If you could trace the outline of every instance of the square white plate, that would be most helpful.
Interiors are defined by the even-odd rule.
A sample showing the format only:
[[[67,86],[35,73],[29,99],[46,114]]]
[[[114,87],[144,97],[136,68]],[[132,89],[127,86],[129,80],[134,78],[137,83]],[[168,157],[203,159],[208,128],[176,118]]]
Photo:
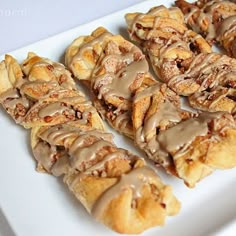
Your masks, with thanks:
[[[29,144],[29,132],[18,126],[11,120],[1,108],[0,113],[0,221],[0,228],[3,229],[7,228],[8,232],[2,232],[7,236],[11,234],[11,230],[20,236],[53,236],[78,235],[83,236],[100,235],[107,236],[118,235],[97,222],[85,211],[83,207],[66,188],[60,179],[44,174],[37,173],[35,170],[35,162],[33,158]],[[205,179],[193,189],[189,189],[179,180],[173,177],[167,175],[161,170],[157,170],[159,174],[165,182],[173,186],[174,192],[182,203],[182,207],[181,211],[177,216],[168,218],[165,227],[157,227],[147,231],[142,235],[149,236],[155,235],[178,236],[228,235],[235,233],[236,217],[236,173],[235,169],[224,171],[217,171]],[[150,0],[113,14],[39,42],[9,53],[17,58],[20,62],[26,57],[28,52],[32,51],[42,56],[47,57],[53,60],[63,62],[64,52],[67,46],[78,36],[89,34],[99,26],[103,26],[115,34],[121,34],[128,39],[124,17],[125,13],[138,11],[145,12],[151,7],[161,4],[161,1]],[[115,140],[117,145],[128,149],[138,153],[131,141],[123,137],[110,129],[116,136]],[[171,5],[172,1],[168,0],[164,3],[167,7]],[[4,215],[10,225],[3,219]],[[1,61],[4,56],[0,56]]]

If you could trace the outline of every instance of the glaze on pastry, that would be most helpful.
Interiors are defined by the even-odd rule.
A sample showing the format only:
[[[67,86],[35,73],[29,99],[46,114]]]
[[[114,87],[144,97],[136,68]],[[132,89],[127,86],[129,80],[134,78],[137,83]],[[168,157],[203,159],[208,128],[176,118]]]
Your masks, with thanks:
[[[231,1],[221,0],[212,0],[208,1],[204,0],[199,0],[193,3],[189,3],[183,0],[177,0],[176,5],[181,9],[185,16],[185,22],[195,31],[201,34],[205,37],[207,41],[211,43],[216,42],[222,46],[226,50],[228,55],[232,57],[236,57],[236,6],[235,2]]]
[[[146,152],[149,158],[165,168],[168,172],[181,178],[190,187],[194,187],[195,184],[215,170],[213,169],[224,169],[236,167],[236,160],[234,155],[235,149],[235,144],[236,130],[234,118],[229,113],[221,112],[216,112],[212,113],[206,112],[196,114],[185,111],[181,109],[178,100],[171,90],[168,89],[165,84],[157,84],[143,90],[138,91],[135,96],[133,106],[133,122],[136,132],[136,136],[135,140],[138,146]]]
[[[147,53],[149,57],[154,70],[160,79],[164,81],[170,88],[180,95],[187,96],[192,107],[202,110],[209,111],[227,111],[233,114],[236,112],[235,91],[235,82],[236,60],[225,55],[211,52],[209,44],[198,34],[190,30],[188,30],[181,17],[174,19],[171,13],[173,8],[168,9],[162,6],[151,9],[147,14],[137,13],[130,13],[126,15],[126,21],[128,26],[128,30],[131,38],[139,43]],[[180,9],[174,8],[177,12],[181,15]],[[163,11],[170,13],[163,17]],[[169,22],[169,24],[164,24],[161,22]]]
[[[113,127],[123,133],[132,138],[133,136],[133,130],[130,112],[132,104],[132,98],[136,90],[140,87],[144,87],[155,82],[148,72],[148,64],[143,54],[140,49],[120,36],[121,35],[113,35],[105,29],[101,27],[93,32],[90,36],[82,36],[74,40],[70,47],[67,49],[65,62],[73,72],[74,76],[90,86],[96,95],[95,106],[99,111],[102,116],[106,118]]]
[[[173,196],[171,187],[163,184],[154,170],[145,163],[144,159],[134,155],[126,150],[119,148],[114,144],[112,135],[105,132],[103,123],[96,110],[75,85],[70,73],[63,65],[38,56],[29,52],[28,58],[20,66],[14,58],[8,55],[0,65],[0,101],[4,108],[15,121],[26,128],[31,128],[31,145],[34,156],[37,161],[37,171],[46,172],[55,176],[63,176],[64,182],[75,196],[92,215],[99,221],[115,231],[121,233],[140,233],[151,227],[164,224],[166,217],[177,214],[180,208],[180,202]]]
[[[163,166],[168,172],[177,176],[182,179],[188,186],[193,187],[196,183],[209,174],[216,168],[231,168],[235,166],[234,150],[230,150],[225,160],[221,154],[212,156],[212,152],[221,148],[226,152],[228,144],[233,145],[236,133],[235,127],[235,123],[231,115],[223,112],[210,114],[208,113],[196,114],[180,109],[180,97],[165,85],[154,80],[152,76],[148,73],[148,68],[140,66],[136,69],[136,65],[140,63],[143,65],[145,59],[136,46],[128,42],[133,51],[137,51],[136,55],[137,61],[133,60],[127,61],[127,59],[130,55],[130,50],[124,49],[125,41],[121,36],[112,35],[104,29],[98,28],[89,36],[82,36],[75,40],[68,48],[66,54],[66,59],[67,65],[75,76],[82,81],[88,86],[95,96],[95,105],[101,114],[106,114],[104,117],[111,123],[110,117],[117,116],[116,120],[121,120],[121,126],[117,125],[112,125],[116,130],[130,137],[127,133],[125,128],[123,118],[130,119],[132,126],[134,141],[147,155],[152,160],[157,164]],[[119,112],[123,109],[118,106],[110,106],[109,101],[118,94],[120,100],[129,105],[126,113]],[[103,49],[92,59],[87,57],[90,51],[95,50],[102,45]],[[181,11],[173,11],[174,17],[179,18]],[[101,37],[97,32],[105,32],[109,37]],[[132,86],[135,77],[139,87]],[[85,78],[84,71],[90,71],[90,75]],[[77,64],[90,65],[81,69]],[[204,148],[200,151],[203,142],[205,144]],[[91,68],[92,61],[94,68]],[[141,83],[138,82],[141,77]],[[133,67],[135,70],[130,71]],[[129,78],[125,77],[130,74]],[[70,53],[72,49],[74,53]],[[177,143],[173,143],[175,139]]]
[[[90,123],[96,123],[98,128],[102,128],[103,126],[97,113],[89,101],[86,101],[84,94],[77,90],[74,82],[69,71],[61,64],[53,62],[48,59],[39,57],[33,53],[29,53],[27,58],[23,63],[21,67],[13,57],[6,55],[5,60],[0,63],[0,101],[4,108],[16,122],[22,125],[26,128],[31,128],[35,126],[48,125],[53,125],[68,122],[79,122],[83,123],[85,119],[81,114],[86,114],[89,118]]]
[[[38,130],[33,129],[32,142],[32,146],[35,156],[43,165],[47,170],[57,176],[64,174],[64,181],[69,188],[91,214],[98,220],[119,233],[139,233],[148,228],[158,225],[163,225],[167,215],[175,215],[179,210],[180,204],[172,194],[171,187],[163,184],[158,177],[153,169],[147,166],[144,160],[130,153],[126,150],[116,147],[112,140],[112,135],[101,130],[96,130],[86,127],[82,128],[74,127],[64,124],[51,127],[44,127]],[[46,152],[44,156],[40,154]]]

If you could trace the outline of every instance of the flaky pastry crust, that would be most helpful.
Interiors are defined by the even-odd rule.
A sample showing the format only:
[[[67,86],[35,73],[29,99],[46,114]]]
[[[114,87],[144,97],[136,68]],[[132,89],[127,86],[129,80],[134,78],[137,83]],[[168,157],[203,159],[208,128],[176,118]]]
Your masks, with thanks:
[[[236,57],[236,5],[233,1],[221,0],[212,0],[208,1],[204,0],[199,0],[193,3],[189,3],[183,0],[177,0],[176,5],[181,9],[185,16],[185,22],[195,31],[203,35],[210,44],[216,42],[222,46],[226,51],[228,55],[232,57]]]
[[[53,62],[48,59],[40,57],[33,53],[29,53],[27,59],[23,62],[21,66],[18,63],[12,56],[6,55],[5,60],[0,63],[0,102],[4,108],[16,122],[22,125],[26,128],[31,128],[35,126],[54,125],[67,122],[96,123],[97,127],[102,129],[103,125],[96,111],[86,99],[83,93],[76,89],[75,83],[71,76],[71,73],[60,63]],[[81,116],[83,115],[86,110],[86,117]]]
[[[132,154],[127,150],[119,148],[114,144],[112,135],[104,131],[104,126],[100,116],[90,102],[86,100],[85,95],[77,89],[69,71],[62,65],[45,58],[40,57],[33,53],[29,53],[28,57],[20,66],[14,58],[8,55],[0,65],[0,102],[13,119],[18,123],[26,128],[31,128],[31,145],[34,156],[37,162],[37,170],[57,176],[62,176],[66,185],[87,210],[91,214],[99,221],[115,231],[122,233],[140,233],[151,227],[164,224],[166,217],[177,214],[180,208],[180,204],[173,194],[171,187],[163,184],[154,170],[148,166],[143,159]]]
[[[105,29],[100,27],[95,30],[88,36],[82,36],[73,41],[71,45],[67,48],[65,59],[67,65],[71,70],[73,72],[74,76],[87,84],[93,91],[96,96],[94,104],[102,116],[108,120],[112,127],[132,138],[133,136],[133,131],[130,113],[132,98],[139,87],[144,87],[156,82],[150,75],[148,71],[148,64],[143,54],[140,49],[120,36],[121,35],[113,35]]]
[[[142,232],[146,229],[158,225],[163,225],[168,215],[175,215],[179,211],[180,205],[172,193],[171,187],[164,185],[156,174],[154,170],[147,166],[144,160],[130,153],[126,150],[116,147],[112,139],[112,135],[103,131],[84,127],[76,128],[66,124],[49,127],[45,127],[36,130],[34,128],[32,134],[32,146],[36,158],[40,161],[42,166],[55,175],[60,175],[64,174],[64,181],[69,188],[85,207],[90,214],[91,214],[98,220],[119,233],[138,233]],[[45,153],[52,158],[46,158],[39,154],[43,150],[49,150]]]
[[[157,75],[173,90],[179,95],[188,96],[190,104],[194,108],[206,111],[227,111],[234,114],[236,110],[235,93],[235,78],[236,60],[229,57],[218,53],[213,53],[208,43],[199,34],[187,29],[186,25],[180,20],[175,23],[169,14],[168,18],[163,18],[161,13],[164,6],[155,7],[155,15],[151,9],[147,14],[137,13],[130,13],[126,15],[126,20],[131,39],[138,41],[150,58],[151,63]],[[165,8],[166,11],[171,11],[172,8]]]
[[[180,97],[165,85],[158,82],[149,74],[149,82],[144,83],[145,79],[142,82],[135,90],[129,88],[130,83],[123,83],[120,77],[112,77],[108,72],[120,71],[123,67],[119,64],[126,63],[128,50],[120,50],[119,45],[125,45],[125,40],[118,36],[110,37],[111,42],[105,38],[94,38],[94,43],[90,42],[87,46],[87,50],[91,50],[91,44],[107,45],[103,51],[111,52],[100,56],[90,73],[88,86],[95,96],[95,104],[101,114],[105,114],[104,118],[111,122],[110,118],[107,114],[111,115],[117,112],[117,108],[128,100],[130,109],[127,114],[130,118],[134,134],[134,140],[138,147],[145,151],[148,157],[158,165],[162,166],[170,173],[181,178],[190,187],[194,187],[196,183],[209,174],[217,167],[201,160],[205,158],[208,159],[209,146],[219,147],[227,140],[231,140],[234,135],[235,123],[232,116],[226,113],[216,113],[210,114],[206,113],[196,114],[181,109],[180,104]],[[75,49],[73,42],[67,49],[67,62],[72,61],[74,57],[82,64],[86,62],[88,58],[81,54],[86,51],[86,43],[82,48],[78,47],[76,56],[69,54],[71,47]],[[175,8],[169,12],[167,8],[163,7],[151,10],[152,14],[158,14],[170,16],[181,21],[181,12]],[[120,93],[120,85],[113,87],[108,86],[114,81],[115,78],[122,86],[124,98],[122,103],[118,106],[111,101],[117,93]],[[227,160],[222,160],[227,168],[231,168],[235,166],[235,159],[231,151]],[[83,70],[77,70],[68,64],[76,78],[83,80],[83,76],[79,77],[80,73],[83,74]],[[147,21],[144,15],[134,17],[138,18],[144,19],[145,30],[150,22],[149,14]],[[199,155],[201,147],[197,145],[198,141],[208,143]],[[127,135],[126,130],[119,127],[121,126],[112,126],[117,130]],[[226,130],[230,130],[230,138],[223,136],[227,133]],[[193,151],[196,147],[196,157],[192,159]],[[111,106],[107,106],[106,101],[110,101],[115,107]],[[172,139],[177,139],[175,143],[169,148]],[[113,62],[114,58],[119,58],[119,63]],[[215,156],[212,160],[220,159],[222,156]],[[141,59],[128,64],[127,68]],[[182,138],[175,138],[182,132]],[[83,39],[90,38],[92,36],[83,36]],[[90,35],[94,35],[97,30],[100,31],[100,27]],[[168,23],[163,19],[160,20],[164,24]],[[143,58],[138,50],[139,58]],[[116,43],[117,38],[122,44]],[[139,74],[139,68],[134,73]],[[215,135],[221,137],[215,140]],[[209,125],[215,123],[217,127]],[[182,28],[191,34],[185,27]],[[127,41],[127,45],[132,44]],[[132,98],[126,100],[125,97]],[[124,115],[122,113],[121,122]],[[192,127],[192,123],[197,125]],[[182,140],[179,144],[177,140]],[[221,133],[222,129],[226,132]],[[137,26],[138,30],[141,27]],[[227,120],[228,125],[225,124]]]
[[[216,169],[224,169],[236,167],[236,161],[234,156],[236,131],[235,122],[232,116],[228,113],[221,112],[211,113],[202,113],[198,114],[189,112],[181,109],[179,104],[179,100],[173,92],[167,88],[165,84],[158,84],[137,92],[133,104],[133,122],[136,133],[136,144],[145,151],[150,159],[154,160],[157,164],[162,166],[170,173],[184,180],[187,186],[194,187],[196,183],[211,173]]]

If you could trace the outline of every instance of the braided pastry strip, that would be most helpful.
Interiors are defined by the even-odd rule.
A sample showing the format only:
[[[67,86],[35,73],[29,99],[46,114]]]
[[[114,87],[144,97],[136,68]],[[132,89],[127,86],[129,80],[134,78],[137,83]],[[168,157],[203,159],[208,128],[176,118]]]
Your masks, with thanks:
[[[199,0],[193,3],[189,3],[183,0],[177,0],[176,5],[181,9],[185,16],[185,20],[186,24],[195,31],[203,35],[209,43],[217,42],[225,49],[228,55],[232,57],[236,57],[236,5],[233,1],[219,0]]]
[[[146,153],[148,157],[166,169],[170,173],[184,180],[185,184],[190,187],[194,187],[196,183],[211,173],[216,169],[226,169],[236,167],[235,149],[236,139],[236,126],[233,118],[229,113],[219,112],[210,113],[206,112],[195,114],[182,110],[168,89],[165,84],[161,85],[157,84],[149,87],[148,89],[141,89],[135,94],[133,105],[133,124],[136,131],[136,142]]]
[[[103,123],[95,108],[85,98],[84,94],[77,89],[69,71],[62,65],[30,53],[21,66],[17,62],[14,58],[8,55],[0,65],[0,102],[13,119],[19,124],[31,129],[31,145],[34,156],[38,163],[37,171],[46,172],[55,176],[62,176],[66,185],[87,210],[91,214],[99,221],[114,230],[121,233],[139,233],[148,228],[164,224],[166,217],[177,214],[180,208],[180,202],[173,196],[171,187],[163,184],[154,170],[146,165],[145,161],[141,158],[132,154],[126,150],[116,147],[111,134],[105,132]]]
[[[233,114],[236,112],[235,91],[236,85],[235,81],[236,65],[236,60],[224,55],[211,52],[210,46],[207,43],[201,36],[188,29],[182,21],[175,19],[171,16],[172,8],[168,9],[162,6],[151,9],[147,14],[137,13],[130,13],[125,16],[131,39],[140,43],[150,58],[151,63],[158,77],[166,83],[173,90],[178,94],[189,97],[190,105],[195,108],[208,111],[227,111]],[[163,11],[169,12],[168,18],[163,17]],[[170,22],[167,24],[163,25],[162,22]],[[180,9],[178,14],[181,14]]]
[[[84,94],[77,90],[74,82],[69,71],[67,71],[63,65],[38,56],[30,52],[27,59],[22,63],[22,71],[20,66],[14,58],[6,54],[5,60],[0,63],[0,79],[1,83],[0,88],[0,101],[4,108],[15,121],[27,128],[31,128],[35,126],[49,125],[53,125],[68,122],[78,122],[83,123],[85,118],[81,115],[84,114],[88,117],[91,124],[96,123],[97,128],[103,129],[103,125],[96,111],[85,98]]]
[[[139,233],[150,227],[164,224],[166,216],[171,215],[175,215],[179,211],[180,205],[172,193],[171,187],[164,185],[154,171],[146,165],[144,160],[130,153],[126,150],[116,147],[112,140],[112,135],[100,130],[88,128],[75,128],[65,124],[46,128],[44,127],[36,131],[33,130],[32,143],[35,156],[41,158],[42,163],[55,175],[61,175],[65,172],[64,181],[76,197],[95,218],[115,231],[122,233]],[[40,155],[43,146],[45,146],[46,156],[56,155],[57,161],[52,165],[48,164],[48,160],[44,160],[45,156]]]
[[[120,92],[120,87],[122,84],[123,92],[129,91],[129,95],[124,97],[119,97],[120,100],[130,104],[130,108],[128,116],[132,122],[134,141],[147,155],[152,160],[157,164],[163,166],[168,172],[177,176],[182,179],[188,186],[193,187],[196,183],[216,169],[233,168],[236,164],[236,160],[234,155],[236,138],[235,122],[230,114],[221,112],[209,114],[210,113],[196,114],[185,111],[180,108],[180,97],[177,95],[164,84],[155,81],[151,75],[145,70],[141,73],[140,68],[136,69],[136,66],[140,61],[145,60],[140,54],[138,61],[134,60],[129,63],[125,60],[118,63],[114,63],[114,58],[126,58],[131,55],[129,50],[121,50],[126,43],[126,40],[117,35],[113,36],[109,33],[109,38],[104,39],[96,32],[103,32],[108,33],[105,29],[98,28],[89,36],[78,37],[68,48],[66,54],[66,59],[67,65],[75,76],[82,81],[88,86],[95,96],[95,105],[101,114],[110,114],[104,116],[111,124],[112,120],[111,117],[116,116],[116,120],[122,120],[124,115],[119,108],[122,103],[111,110],[109,102]],[[133,78],[139,79],[143,74],[148,75],[149,83],[143,81],[134,91],[130,89],[131,87],[130,80],[134,81]],[[116,130],[127,135],[126,126],[122,125],[112,125]],[[115,76],[124,73],[131,74],[130,78],[119,76]],[[85,80],[84,71],[90,70],[90,75]],[[93,58],[86,57],[94,51],[96,56]],[[98,55],[96,49],[100,47],[103,47]],[[234,149],[228,149],[229,145]],[[96,64],[94,58],[98,59]],[[133,50],[137,46],[133,45]],[[92,61],[94,68],[91,67]],[[99,86],[93,86],[99,83]],[[226,153],[227,159],[223,153]],[[106,64],[103,62],[110,62]],[[132,44],[127,42],[128,45]]]
[[[143,54],[140,49],[120,36],[121,35],[113,35],[105,29],[100,27],[89,36],[82,36],[74,40],[70,47],[67,50],[65,60],[66,64],[73,72],[74,76],[78,78],[91,88],[96,96],[94,104],[102,116],[107,119],[111,126],[130,137],[133,138],[133,130],[130,112],[132,104],[132,96],[139,87],[145,87],[156,82],[151,76],[148,71],[148,64]]]
[[[131,39],[139,43],[150,59],[152,65],[155,72],[162,81],[167,82],[174,76],[182,74],[189,65],[194,57],[200,53],[210,53],[211,49],[209,45],[201,36],[187,28],[183,21],[183,15],[179,9],[175,7],[167,8],[163,6],[159,6],[150,9],[146,14],[142,13],[129,13],[125,15],[125,17]],[[190,93],[195,87],[191,89],[188,83],[184,86],[179,86],[181,87],[176,89],[181,92],[189,89]],[[178,12],[178,18],[176,16]]]

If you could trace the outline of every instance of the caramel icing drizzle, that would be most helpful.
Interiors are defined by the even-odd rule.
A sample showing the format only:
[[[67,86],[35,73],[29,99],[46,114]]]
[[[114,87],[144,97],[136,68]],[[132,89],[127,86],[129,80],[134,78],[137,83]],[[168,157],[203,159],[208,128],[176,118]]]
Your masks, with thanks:
[[[230,56],[235,56],[232,46],[234,42],[236,36],[235,32],[236,22],[236,4],[232,2],[228,1],[220,0],[213,0],[203,3],[201,1],[197,1],[194,5],[192,4],[190,8],[190,12],[185,14],[185,20],[195,32],[203,34],[210,43],[216,41],[220,43],[228,52]],[[181,1],[179,1],[181,9]],[[184,6],[182,11],[185,11]],[[178,6],[178,0],[177,3]]]
[[[153,183],[156,178],[156,175],[154,171],[150,168],[145,166],[143,167],[134,169],[128,173],[121,176],[117,183],[110,188],[105,192],[102,195],[98,200],[93,207],[92,212],[92,213],[95,217],[95,218],[99,219],[104,211],[105,211],[107,206],[113,199],[117,197],[124,191],[131,188],[133,194],[133,198],[136,199],[142,196],[142,189],[145,184]]]
[[[95,159],[98,152],[105,147],[115,146],[111,141],[112,139],[112,135],[96,130],[88,131],[85,133],[78,129],[74,128],[69,128],[56,126],[51,128],[50,128],[40,134],[40,138],[45,141],[49,143],[51,146],[64,145],[68,152],[71,167],[75,169],[80,169],[81,164],[93,161]],[[94,136],[95,140],[92,144],[86,145],[86,140]]]
[[[202,8],[198,8],[197,6],[193,6],[191,11],[187,14],[185,18],[187,23],[191,19],[196,12],[199,16],[193,19],[197,20],[196,21],[196,24],[192,24],[191,26],[193,27],[194,31],[201,33],[203,30],[204,21],[206,21],[208,25],[206,38],[207,40],[211,40],[215,38],[216,36],[216,28],[214,24],[215,22],[213,21],[218,21],[217,19],[213,19],[213,16],[217,16],[220,20],[223,23],[224,19],[225,18],[221,19],[219,14],[220,13],[216,14],[216,11],[217,13],[219,8],[226,7],[231,2],[227,1],[218,0],[214,0],[206,3]]]
[[[41,141],[39,141],[34,150],[34,153],[39,162],[42,163],[43,167],[57,176],[68,173],[69,169],[81,170],[80,169],[79,165],[95,160],[100,150],[107,147],[113,147],[115,151],[109,152],[100,160],[95,162],[84,170],[74,179],[72,185],[71,183],[72,188],[79,182],[88,175],[90,175],[97,170],[104,169],[106,163],[116,158],[123,159],[131,159],[139,157],[134,156],[125,150],[117,148],[112,141],[112,135],[98,130],[92,130],[85,132],[77,128],[70,127],[65,125],[61,126],[57,126],[51,127],[40,133],[39,138],[40,136]],[[91,212],[96,218],[100,218],[109,203],[121,194],[128,189],[131,189],[133,194],[133,200],[142,196],[142,189],[145,184],[155,183],[157,176],[154,170],[147,166],[143,166],[129,171],[128,173],[124,173],[118,178],[116,183],[103,193],[93,207]],[[87,143],[91,138],[95,140],[93,143]],[[56,154],[60,157],[57,159],[53,158]],[[56,147],[65,147],[59,149]]]
[[[183,149],[186,150],[189,145],[198,137],[207,135],[209,130],[208,125],[212,120],[219,119],[225,112],[218,112],[210,113],[206,112],[202,113],[197,117],[188,119],[184,121],[181,120],[180,114],[180,110],[167,100],[159,106],[159,110],[146,120],[144,121],[144,125],[137,129],[136,136],[136,142],[141,148],[145,150],[148,155],[164,166],[168,166],[170,163],[170,156],[176,158]],[[172,126],[164,130],[159,130],[157,134],[156,134],[155,130],[159,128],[161,121],[171,122]]]
[[[117,182],[102,194],[90,211],[96,218],[100,218],[103,213],[110,202],[125,191],[129,189],[133,192],[133,200],[142,197],[143,186],[151,183],[155,184],[159,180],[154,170],[146,166],[144,160],[134,155],[123,149],[117,148],[113,142],[113,135],[100,130],[96,130],[89,126],[86,126],[89,115],[96,112],[91,103],[81,98],[79,92],[77,97],[70,96],[70,94],[66,89],[66,86],[59,85],[64,88],[57,90],[59,84],[49,81],[43,81],[38,80],[24,83],[24,91],[31,87],[32,90],[42,86],[47,86],[47,82],[52,85],[49,90],[42,88],[39,93],[43,93],[42,97],[36,95],[37,99],[35,106],[39,103],[38,114],[40,118],[62,114],[71,112],[76,113],[76,106],[83,106],[83,111],[80,115],[80,122],[75,128],[72,123],[55,125],[50,127],[44,126],[35,128],[37,133],[32,132],[32,139],[33,153],[40,167],[56,176],[64,175],[67,177],[72,173],[76,173],[76,178],[73,183],[68,187],[73,188],[74,184],[89,176],[93,175],[98,170],[104,171],[106,164],[114,159],[127,160],[130,168],[125,174],[118,173]],[[125,89],[122,91],[122,87],[127,86],[135,79],[136,73],[142,73],[148,70],[147,62],[143,60],[137,61],[133,60],[133,55],[124,56],[127,60],[128,65],[120,71],[117,77],[121,79],[121,86],[117,81],[108,88],[110,94],[114,87],[120,89],[120,95],[130,98],[129,92]],[[11,89],[2,94],[0,98],[1,102],[8,103],[12,108],[17,101],[26,98],[20,94],[20,88]],[[114,121],[119,125],[126,122],[129,112],[125,112]],[[47,66],[47,61],[40,61],[34,65],[38,67]],[[79,103],[72,106],[67,105],[78,99]],[[136,167],[136,160],[140,161]],[[105,178],[103,175],[98,177]],[[107,36],[103,34],[102,38]],[[96,42],[90,42],[91,45]],[[65,90],[68,94],[64,94]],[[118,106],[117,113],[120,108]]]
[[[105,98],[109,96],[114,96],[121,97],[126,99],[130,99],[131,98],[131,94],[130,87],[134,81],[137,77],[138,74],[143,74],[148,72],[148,64],[146,60],[145,59],[141,59],[141,60],[132,62],[115,74],[111,74],[107,73],[96,78],[96,81],[94,86],[95,88],[97,87],[99,82],[105,78],[111,76],[113,80],[109,83],[104,85],[99,89],[99,93],[98,98],[101,99],[103,95]],[[128,56],[127,55],[125,56],[120,56],[124,58]],[[114,56],[117,57],[117,55]]]

